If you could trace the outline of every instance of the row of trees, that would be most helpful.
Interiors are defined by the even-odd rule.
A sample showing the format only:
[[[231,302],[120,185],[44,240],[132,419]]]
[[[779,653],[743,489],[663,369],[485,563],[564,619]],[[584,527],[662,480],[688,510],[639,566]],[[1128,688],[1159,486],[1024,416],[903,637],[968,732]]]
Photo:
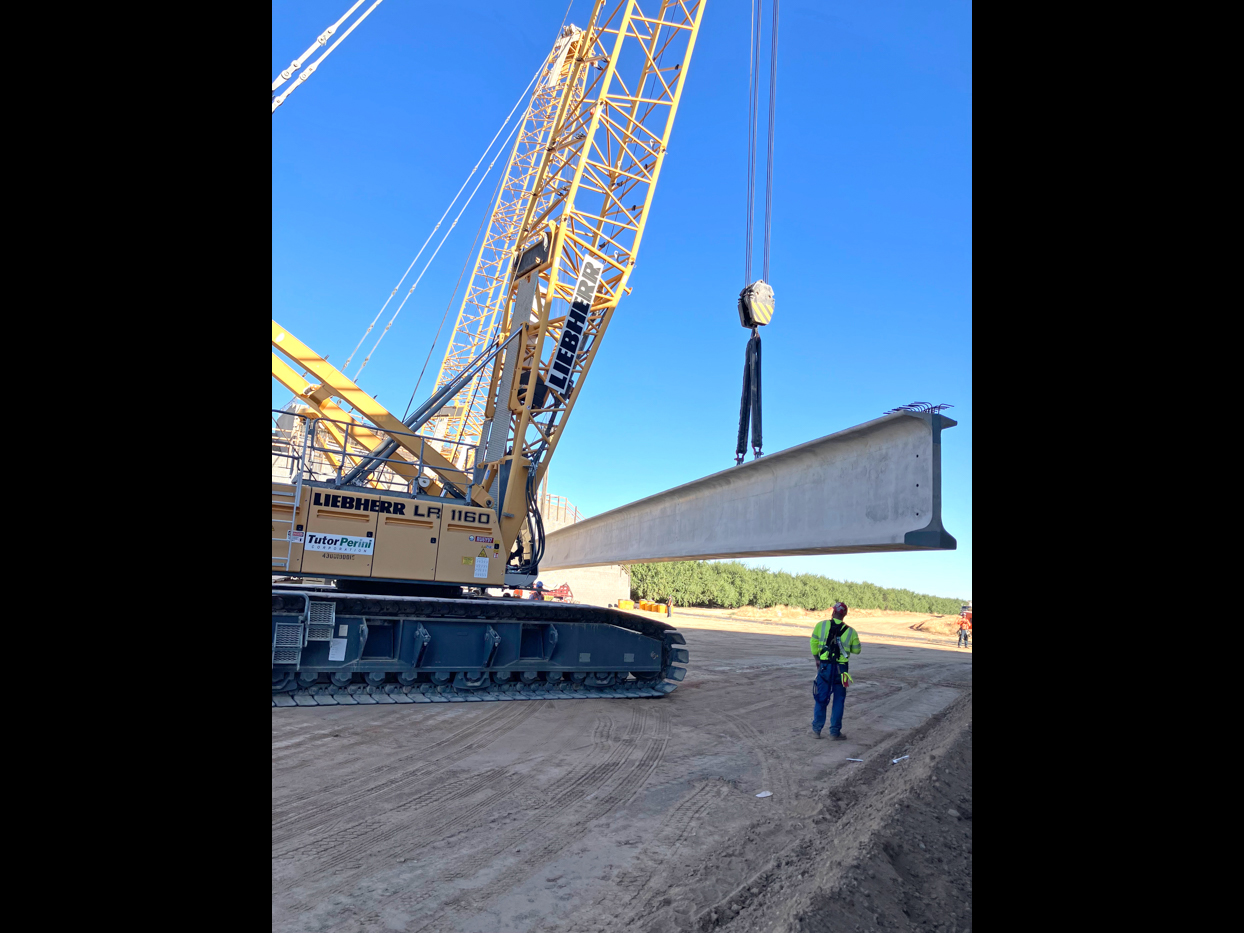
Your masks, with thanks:
[[[920,594],[904,589],[888,589],[865,582],[843,582],[812,574],[792,574],[759,568],[749,568],[738,562],[685,561],[631,565],[631,598],[664,602],[673,601],[675,605],[732,608],[751,606],[763,608],[779,605],[795,606],[811,611],[827,609],[840,600],[853,608],[877,609],[957,615],[963,604],[961,600]]]

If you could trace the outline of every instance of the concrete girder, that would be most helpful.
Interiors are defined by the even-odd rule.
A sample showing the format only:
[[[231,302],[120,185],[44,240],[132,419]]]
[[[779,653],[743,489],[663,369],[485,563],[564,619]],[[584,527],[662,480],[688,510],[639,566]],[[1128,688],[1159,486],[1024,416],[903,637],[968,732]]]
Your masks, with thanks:
[[[743,464],[570,525],[548,535],[541,570],[643,562],[795,555],[955,549],[958,543],[941,525],[941,431],[958,423],[939,413],[901,413],[889,415]]]

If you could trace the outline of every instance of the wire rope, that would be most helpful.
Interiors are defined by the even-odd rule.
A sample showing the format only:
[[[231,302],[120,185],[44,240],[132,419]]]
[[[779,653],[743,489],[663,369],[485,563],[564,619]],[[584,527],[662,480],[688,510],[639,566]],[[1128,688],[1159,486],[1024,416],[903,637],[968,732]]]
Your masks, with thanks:
[[[751,29],[749,39],[748,144],[748,162],[746,208],[745,262],[744,286],[751,282],[753,247],[755,168],[757,106],[761,0],[753,0],[751,12]]]
[[[771,231],[773,162],[777,85],[777,67],[778,25],[780,0],[772,0],[770,80],[766,166],[764,231],[763,252],[763,280],[770,283],[770,237]]]
[[[290,77],[317,48],[323,47],[339,27],[365,0],[357,0],[334,24],[328,27],[304,53],[292,62],[289,67],[280,73],[277,78],[273,80],[271,89],[274,91]]]
[[[359,376],[402,310],[445,242],[450,235],[481,185],[510,140],[526,120],[520,119],[515,124],[505,142],[494,157],[446,232],[401,303],[353,377],[356,384]]]
[[[531,80],[507,115],[470,173],[434,227],[407,269],[397,283],[354,349],[347,358],[342,368],[343,372],[347,370],[353,357],[358,351],[411,271],[462,193],[470,182],[514,113],[527,97],[528,92],[539,77],[544,68],[543,62]]]
[[[382,0],[376,0],[327,50],[308,66],[295,82],[280,95],[272,99],[272,112],[282,105],[287,97],[310,77],[320,65],[353,30],[375,10]]]
[[[466,269],[473,255],[481,233],[492,214],[492,205],[495,204],[497,194],[506,176],[503,174],[498,177],[498,186],[488,207],[481,219],[481,222],[470,248],[467,253],[454,290],[448,302],[436,334],[431,344],[425,361],[402,418],[404,422],[416,395],[438,341],[449,312],[454,302],[457,292]]]

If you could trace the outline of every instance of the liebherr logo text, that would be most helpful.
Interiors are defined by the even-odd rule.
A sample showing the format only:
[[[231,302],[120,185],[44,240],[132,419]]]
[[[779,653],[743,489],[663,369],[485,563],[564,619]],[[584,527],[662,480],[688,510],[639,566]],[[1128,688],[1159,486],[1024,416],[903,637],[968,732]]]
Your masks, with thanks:
[[[574,300],[570,308],[552,360],[546,383],[563,395],[568,392],[576,355],[584,336],[584,330],[605,264],[599,260],[589,256],[584,259],[575,289]]]
[[[315,492],[312,499],[314,505],[340,509],[369,511],[387,514],[406,515],[406,503],[351,496],[346,496]],[[418,517],[441,516],[441,508],[428,506],[425,514],[418,503],[411,503],[414,515]]]

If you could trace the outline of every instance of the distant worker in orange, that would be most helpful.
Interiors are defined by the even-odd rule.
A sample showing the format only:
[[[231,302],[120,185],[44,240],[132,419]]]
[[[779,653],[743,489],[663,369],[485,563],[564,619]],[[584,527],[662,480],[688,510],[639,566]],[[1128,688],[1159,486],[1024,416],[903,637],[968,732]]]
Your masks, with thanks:
[[[958,642],[957,647],[967,647],[972,629],[971,615],[970,610],[966,610],[961,613],[958,625]]]
[[[535,585],[535,591],[533,592],[532,599],[538,601],[545,601],[544,588],[542,581],[537,581]]]

